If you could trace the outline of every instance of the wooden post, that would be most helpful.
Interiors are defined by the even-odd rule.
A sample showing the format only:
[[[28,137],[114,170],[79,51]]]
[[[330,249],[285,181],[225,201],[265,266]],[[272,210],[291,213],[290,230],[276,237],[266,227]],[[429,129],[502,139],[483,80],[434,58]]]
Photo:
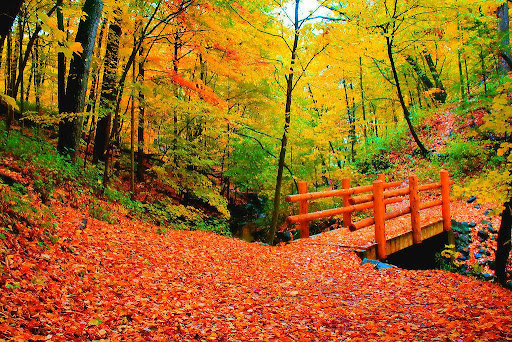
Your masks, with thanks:
[[[303,238],[307,238],[309,235],[309,222],[301,222],[300,224],[299,222],[300,237]],[[299,201],[299,214],[307,214],[308,212],[309,203],[308,200],[301,200],[303,201]],[[299,194],[302,194],[307,193],[307,182],[303,181],[299,181],[298,184],[298,190]]]
[[[442,207],[443,227],[443,231],[451,231],[451,226],[450,203],[450,186],[449,173],[445,170],[441,170],[440,174],[441,182]]]
[[[422,242],[421,230],[420,217],[419,212],[420,202],[418,192],[418,179],[416,175],[412,174],[409,178],[409,195],[411,214],[411,224],[413,235],[413,243],[418,244]]]
[[[378,173],[378,180],[382,181],[384,186],[386,182],[385,174],[380,173],[379,175]],[[384,205],[385,213],[387,212],[387,206],[386,204]]]
[[[374,208],[375,230],[375,239],[377,243],[377,256],[381,261],[387,258],[386,251],[385,222],[385,208],[383,194],[383,181],[378,180],[373,183]]]
[[[348,228],[352,223],[352,214],[349,212],[345,213],[343,213],[343,227]],[[351,180],[347,177],[342,179],[342,185],[343,189],[350,189],[350,184]],[[343,207],[347,207],[350,206],[349,201],[349,200],[351,196],[349,195],[343,195],[342,197],[343,203]]]

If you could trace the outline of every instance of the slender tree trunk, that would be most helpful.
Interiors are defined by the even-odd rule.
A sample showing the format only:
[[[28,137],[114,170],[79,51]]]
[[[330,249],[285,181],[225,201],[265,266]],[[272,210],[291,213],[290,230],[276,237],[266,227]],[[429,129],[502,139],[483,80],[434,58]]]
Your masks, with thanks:
[[[288,137],[288,132],[291,120],[291,110],[293,87],[294,66],[296,61],[299,36],[299,8],[300,0],[295,0],[295,16],[294,25],[295,29],[293,47],[292,45],[290,64],[290,70],[286,78],[287,82],[285,112],[285,121],[282,139],[281,140],[281,147],[279,156],[276,183],[274,195],[272,219],[271,220],[271,225],[268,237],[268,243],[272,246],[277,228],[279,213],[283,172],[285,160]]]
[[[140,60],[138,65],[139,71],[139,75],[140,87],[138,97],[139,108],[138,121],[138,139],[137,162],[137,179],[140,183],[144,181],[144,162],[145,158],[144,149],[144,136],[145,114],[145,100],[143,91],[144,77],[144,60],[143,56],[144,54],[144,50],[142,46],[139,52],[140,56]]]
[[[487,89],[487,76],[485,63],[485,59],[482,46],[481,48],[480,46],[480,57],[481,65],[482,79],[484,86],[484,94],[488,95],[487,94],[488,90]]]
[[[113,114],[116,103],[118,91],[117,76],[117,72],[119,61],[118,55],[119,47],[119,41],[121,34],[121,12],[118,7],[114,12],[114,21],[110,24],[107,38],[106,49],[104,60],[104,73],[100,98],[100,116],[98,117],[95,138],[93,154],[93,163],[96,164],[99,160],[104,161],[106,160],[105,152],[110,142],[111,128]]]
[[[135,92],[132,88],[131,98],[132,96],[131,111],[130,140],[130,189],[133,197],[135,193],[135,134]],[[135,62],[132,65],[132,81],[135,85],[136,80],[135,71]]]
[[[361,101],[363,120],[363,133],[365,140],[366,143],[367,139],[367,127],[366,114],[365,95],[363,81],[362,57],[359,57],[360,75],[360,81]]]
[[[497,12],[497,17],[499,18],[498,29],[501,37],[500,48],[500,70],[504,75],[511,70],[511,66],[509,64],[506,59],[511,60],[510,48],[509,25],[509,8],[508,1],[504,1],[504,3],[498,7]]]
[[[38,40],[37,38],[36,43],[34,50],[34,60],[35,64],[34,83],[35,100],[37,113],[41,114],[40,96],[41,76],[40,53],[39,38]]]
[[[62,107],[64,104],[66,92],[66,58],[64,52],[59,52],[57,58],[58,56],[58,100],[59,112],[64,112],[64,108]],[[57,25],[58,29],[64,32],[64,22],[62,10],[63,0],[57,0]],[[59,46],[63,49],[63,44],[59,42]]]
[[[23,90],[24,86],[23,61],[23,42],[25,23],[26,25],[25,16],[21,14],[27,11],[23,10],[18,17],[18,30],[19,38],[18,42],[19,46],[19,53],[18,64],[19,62],[18,71],[18,75],[19,83],[21,88],[20,95],[20,104],[19,108],[20,110],[20,114],[19,118],[21,118],[22,126],[23,128],[23,121],[22,119],[24,111],[24,101]],[[18,88],[16,87],[14,91],[14,98],[16,95]],[[15,83],[18,84],[18,82]]]
[[[350,128],[349,129],[349,135],[351,143],[351,161],[354,162],[355,158],[355,142],[356,144],[355,123],[353,117],[352,111],[350,107],[348,96],[347,88],[347,84],[346,80],[343,80],[344,92],[347,110],[348,123]]]
[[[392,47],[393,43],[390,37],[386,36],[387,48],[388,57],[390,62],[396,88],[398,98],[403,110],[404,117],[407,123],[410,132],[419,148],[420,148],[421,154],[425,157],[427,157],[429,153],[420,140],[416,133],[411,121],[411,115],[405,103],[401,89],[397,71],[394,60]]]
[[[459,47],[458,52],[458,66],[459,70],[460,88],[461,98],[465,100],[466,100],[466,94],[464,90],[464,79],[462,65],[461,51]]]
[[[495,274],[498,280],[501,284],[505,285],[507,279],[506,275],[506,268],[509,257],[511,250],[511,240],[512,218],[511,211],[512,201],[512,197],[509,201],[504,204],[505,209],[502,213],[502,218],[497,240],[497,248],[495,254],[495,261],[496,265]]]
[[[82,10],[88,15],[85,19],[80,21],[75,41],[81,43],[83,51],[80,55],[74,55],[71,61],[67,83],[66,93],[61,107],[61,113],[82,113],[85,105],[85,99],[91,59],[97,31],[98,24],[103,6],[102,0],[86,0]],[[82,127],[82,119],[79,117],[66,117],[59,125],[59,129],[58,150],[62,153],[70,154],[72,161],[76,159],[77,152],[79,145]]]
[[[423,56],[428,66],[435,83],[436,88],[440,89],[442,91],[435,94],[435,98],[442,103],[446,103],[447,94],[444,86],[435,65],[429,52],[425,49],[424,51],[423,49]]]
[[[469,76],[468,69],[467,60],[468,59],[464,58],[465,71],[466,77],[466,81],[467,95],[469,99],[470,93],[470,87]]]
[[[14,81],[16,73],[15,62],[12,43],[12,35],[10,32],[7,36],[7,44],[6,77],[6,95],[12,97],[13,97],[13,93]],[[6,118],[6,129],[9,133],[14,122],[14,109],[9,106]]]

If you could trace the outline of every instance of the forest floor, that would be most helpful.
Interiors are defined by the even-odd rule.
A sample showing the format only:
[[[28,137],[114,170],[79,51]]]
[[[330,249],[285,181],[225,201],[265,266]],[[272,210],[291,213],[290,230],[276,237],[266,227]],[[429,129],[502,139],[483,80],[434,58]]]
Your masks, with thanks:
[[[272,247],[220,236],[212,233],[168,230],[164,235],[156,234],[157,227],[133,219],[114,208],[116,223],[112,224],[92,218],[87,212],[80,209],[80,204],[91,200],[84,195],[80,195],[74,208],[64,201],[53,201],[51,207],[52,243],[45,247],[33,237],[34,232],[21,228],[16,236],[5,236],[3,254],[2,286],[0,290],[0,340],[29,341],[43,340],[60,341],[78,340],[129,341],[239,341],[244,340],[315,341],[375,341],[434,340],[445,341],[512,341],[512,292],[495,284],[439,270],[413,271],[396,268],[379,270],[370,264],[362,265],[356,254],[333,244],[319,244],[313,239],[304,239],[288,245]],[[42,206],[41,201],[28,193],[26,197],[34,208]],[[23,177],[11,171],[10,176],[23,182]],[[480,219],[466,216],[467,221]]]

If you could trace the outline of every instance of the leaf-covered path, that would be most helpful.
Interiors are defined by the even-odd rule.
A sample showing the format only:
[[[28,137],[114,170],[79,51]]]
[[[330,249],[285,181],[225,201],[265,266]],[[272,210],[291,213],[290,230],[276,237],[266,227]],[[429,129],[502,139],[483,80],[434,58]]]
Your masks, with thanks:
[[[57,217],[59,242],[48,251],[43,251],[33,243],[8,256],[8,285],[1,288],[0,337],[21,341],[36,340],[68,341],[73,340],[181,341],[202,340],[331,340],[335,341],[402,340],[474,340],[499,341],[512,340],[512,293],[496,285],[441,271],[376,270],[370,265],[361,266],[357,255],[332,245],[315,243],[312,238],[281,247],[269,247],[201,232],[168,231],[164,236],[155,234],[155,228],[120,217],[120,224],[115,226],[89,218],[86,229],[82,229],[83,216],[80,212],[65,206],[56,206],[54,213]]]

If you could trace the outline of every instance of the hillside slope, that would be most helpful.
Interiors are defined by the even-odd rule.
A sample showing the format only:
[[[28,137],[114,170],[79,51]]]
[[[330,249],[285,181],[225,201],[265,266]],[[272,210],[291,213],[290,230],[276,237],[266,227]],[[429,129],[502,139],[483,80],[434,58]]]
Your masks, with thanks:
[[[410,271],[399,269],[377,270],[371,265],[361,265],[355,254],[334,246],[316,243],[311,239],[279,247],[262,246],[203,232],[168,231],[164,236],[156,234],[156,227],[133,220],[114,210],[116,225],[99,221],[65,203],[54,201],[51,208],[52,240],[45,249],[23,228],[16,236],[8,235],[3,239],[0,332],[0,338],[17,341],[46,340],[58,341],[79,340],[181,341],[204,340],[232,341],[249,340],[346,340],[359,341],[380,340],[503,341],[512,340],[512,293],[494,284],[442,271]],[[31,199],[34,207],[41,205],[38,199]],[[4,195],[12,190],[2,187]]]

